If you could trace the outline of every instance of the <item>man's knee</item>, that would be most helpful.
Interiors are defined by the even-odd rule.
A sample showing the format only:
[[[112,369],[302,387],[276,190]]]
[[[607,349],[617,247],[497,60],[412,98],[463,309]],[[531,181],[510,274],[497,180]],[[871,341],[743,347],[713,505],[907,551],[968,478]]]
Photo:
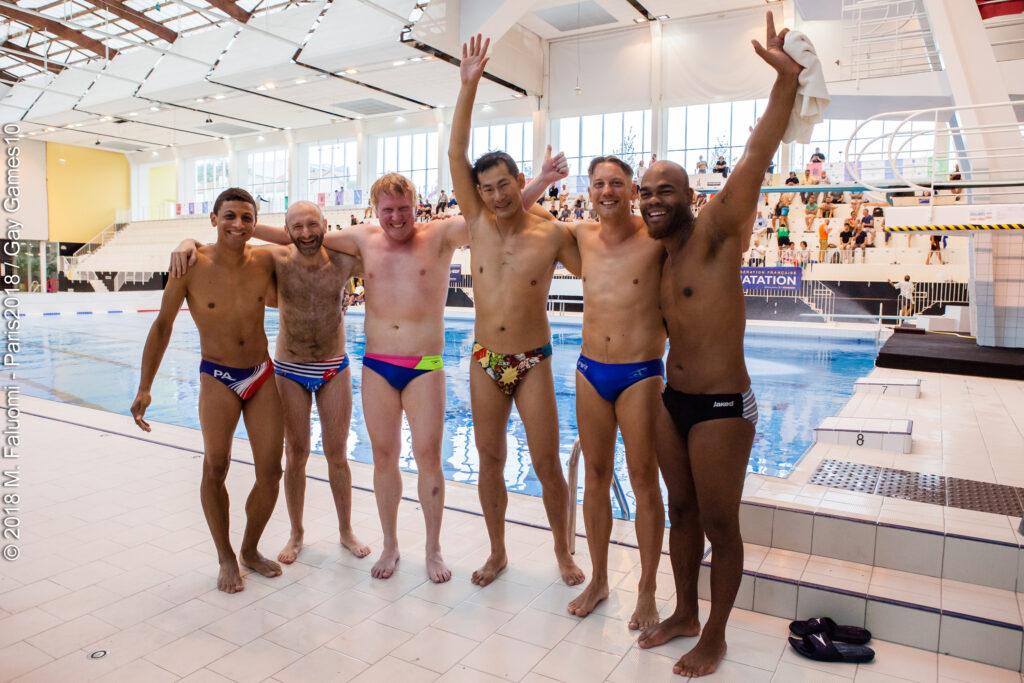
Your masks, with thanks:
[[[203,481],[210,482],[219,484],[225,482],[229,467],[229,456],[213,458],[208,457],[204,460],[203,469]]]
[[[717,511],[708,513],[702,513],[700,519],[704,532],[711,544],[741,541],[738,510],[728,512]]]
[[[286,441],[285,448],[286,460],[289,468],[296,467],[305,467],[309,456],[309,449],[308,444],[295,444]]]
[[[258,463],[255,469],[256,480],[258,484],[276,484],[280,482],[283,472],[282,466],[279,458],[271,459],[267,462]]]

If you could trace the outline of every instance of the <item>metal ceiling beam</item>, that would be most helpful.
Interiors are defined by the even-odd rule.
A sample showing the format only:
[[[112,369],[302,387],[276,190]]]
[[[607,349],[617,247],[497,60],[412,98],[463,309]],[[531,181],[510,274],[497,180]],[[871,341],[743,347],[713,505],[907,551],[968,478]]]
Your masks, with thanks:
[[[0,15],[23,23],[37,30],[45,31],[58,39],[68,41],[94,53],[98,56],[111,59],[118,54],[118,50],[106,46],[101,42],[93,39],[76,30],[69,28],[59,21],[44,16],[37,13],[12,8],[10,2],[5,2],[0,9]]]
[[[164,25],[129,7],[118,0],[84,0],[90,4],[98,8],[105,10],[146,30],[169,43],[173,43],[178,38],[178,33],[168,28]]]
[[[243,9],[231,0],[206,0],[207,3],[213,7],[220,10],[234,19],[242,23],[246,23],[251,16],[251,13]]]
[[[24,47],[15,44],[9,41],[4,41],[0,46],[0,51],[4,52],[33,65],[47,70],[58,75],[66,68],[60,64],[36,55]]]

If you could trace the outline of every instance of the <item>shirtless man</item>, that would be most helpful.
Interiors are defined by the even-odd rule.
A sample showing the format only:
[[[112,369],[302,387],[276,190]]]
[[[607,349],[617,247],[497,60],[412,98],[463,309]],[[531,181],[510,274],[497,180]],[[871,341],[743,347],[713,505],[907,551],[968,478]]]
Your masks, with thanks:
[[[152,430],[143,417],[151,401],[151,387],[172,333],[173,322],[185,299],[200,335],[201,348],[199,413],[204,446],[201,502],[218,554],[220,567],[217,584],[219,590],[233,594],[244,589],[239,563],[269,578],[281,574],[281,566],[258,553],[257,544],[276,504],[281,476],[282,428],[276,383],[265,381],[274,375],[263,325],[265,297],[275,289],[274,260],[268,252],[245,245],[253,233],[257,213],[255,201],[247,191],[232,187],[217,197],[210,218],[218,233],[217,243],[199,249],[195,266],[184,278],[170,278],[164,291],[160,311],[150,330],[144,348],[139,389],[130,409],[137,425],[146,433]],[[244,419],[253,455],[256,480],[246,502],[247,521],[238,559],[231,545],[229,534],[229,502],[225,485],[234,431],[240,415]]]
[[[294,562],[302,549],[304,533],[303,520],[307,461],[310,453],[310,419],[313,396],[316,398],[330,486],[338,517],[341,544],[357,557],[365,557],[371,550],[355,537],[351,524],[351,473],[347,460],[347,445],[352,403],[351,380],[341,309],[342,290],[346,282],[360,270],[358,260],[349,255],[324,249],[325,220],[319,207],[307,200],[293,203],[286,214],[286,227],[289,246],[261,246],[274,257],[280,324],[276,345],[274,369],[284,424],[286,463],[284,477],[285,496],[291,525],[289,540],[277,557],[285,565]],[[171,276],[183,275],[196,257],[196,242],[187,239],[172,255]]]
[[[568,606],[568,612],[583,618],[609,595],[607,561],[612,522],[610,495],[617,431],[621,429],[630,479],[637,502],[636,530],[641,556],[641,573],[636,607],[628,623],[631,629],[645,629],[659,621],[655,598],[656,576],[661,554],[665,517],[654,445],[656,416],[660,410],[666,334],[660,306],[660,271],[665,247],[648,235],[642,219],[629,210],[634,197],[633,168],[615,156],[595,157],[588,168],[590,199],[601,221],[572,224],[568,228],[575,236],[581,257],[584,304],[583,345],[576,372],[576,410],[586,474],[583,512],[593,569],[590,583]]]
[[[468,160],[472,107],[486,61],[487,44],[478,36],[464,46],[460,71],[462,83],[452,125],[449,155],[452,178],[469,231],[476,317],[470,384],[475,439],[480,461],[478,491],[490,541],[490,554],[484,565],[472,575],[472,583],[483,586],[491,583],[507,564],[504,530],[507,495],[503,473],[506,456],[506,434],[513,401],[524,424],[533,467],[542,487],[543,501],[554,538],[555,554],[564,583],[572,586],[585,580],[568,550],[568,490],[559,459],[557,408],[550,362],[550,332],[546,310],[547,298],[555,267],[559,261],[578,272],[578,252],[566,226],[526,213],[521,193],[526,181],[509,155],[498,152],[486,154],[471,167]]]
[[[695,677],[713,672],[726,652],[725,628],[743,573],[743,549],[738,513],[746,467],[755,433],[757,410],[743,356],[745,309],[739,269],[764,174],[781,141],[795,98],[800,67],[782,49],[786,31],[776,34],[772,17],[768,12],[766,46],[754,41],[755,52],[778,72],[767,106],[728,182],[696,219],[688,209],[692,193],[685,170],[670,162],[653,165],[643,179],[640,196],[641,210],[651,236],[661,241],[668,255],[662,272],[661,297],[669,335],[668,382],[663,395],[665,410],[659,411],[657,447],[659,463],[669,492],[670,549],[677,596],[676,612],[660,623],[646,630],[638,640],[641,647],[653,647],[679,636],[700,636],[696,646],[677,661],[674,672]],[[711,585],[711,613],[702,631],[698,617],[697,580],[706,535],[712,546]]]

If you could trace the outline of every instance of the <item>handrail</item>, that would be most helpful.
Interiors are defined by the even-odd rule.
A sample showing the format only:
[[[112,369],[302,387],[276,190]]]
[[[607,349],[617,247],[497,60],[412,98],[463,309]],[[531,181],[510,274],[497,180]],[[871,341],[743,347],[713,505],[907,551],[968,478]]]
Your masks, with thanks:
[[[568,503],[568,512],[569,550],[570,554],[575,554],[576,536],[576,513],[577,509],[576,494],[578,487],[578,477],[579,461],[582,454],[581,440],[577,437],[574,442],[568,464],[568,488],[570,493]],[[613,468],[611,487],[611,491],[628,521],[631,517],[625,493]]]

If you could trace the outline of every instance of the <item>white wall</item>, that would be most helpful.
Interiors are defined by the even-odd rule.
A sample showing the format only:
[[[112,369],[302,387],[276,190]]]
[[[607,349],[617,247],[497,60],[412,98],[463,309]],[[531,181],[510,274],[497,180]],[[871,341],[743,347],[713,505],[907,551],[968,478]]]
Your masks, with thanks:
[[[46,152],[45,143],[24,139],[17,143],[20,150],[19,183],[22,193],[20,207],[16,213],[7,213],[6,218],[16,220],[24,225],[20,233],[20,240],[48,240],[49,225],[48,215],[46,163]]]

